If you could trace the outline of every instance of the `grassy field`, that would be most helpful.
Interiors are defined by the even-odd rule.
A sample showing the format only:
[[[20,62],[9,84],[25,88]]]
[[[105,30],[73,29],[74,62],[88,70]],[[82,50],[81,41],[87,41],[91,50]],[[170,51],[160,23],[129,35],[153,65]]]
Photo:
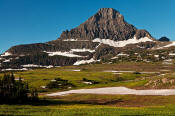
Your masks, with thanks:
[[[171,115],[175,115],[175,96],[147,96],[125,95],[104,95],[82,94],[72,94],[67,96],[51,97],[46,97],[45,94],[49,92],[50,93],[56,91],[62,91],[71,89],[90,88],[104,87],[121,86],[138,89],[144,89],[145,85],[151,80],[166,78],[173,79],[175,78],[173,68],[174,70],[174,65],[164,65],[161,63],[147,63],[123,62],[125,63],[109,64],[96,64],[76,66],[68,66],[49,69],[38,69],[21,72],[14,72],[16,78],[22,77],[24,81],[28,82],[30,87],[35,87],[39,90],[40,94],[41,101],[33,105],[29,104],[21,105],[10,105],[8,104],[0,105],[0,116],[2,115],[17,116],[15,115],[24,116],[30,115],[45,116],[115,116],[122,115],[126,116],[135,115],[160,115],[164,116]],[[59,77],[67,80],[76,86],[75,87],[64,89],[44,89],[40,86],[45,86],[52,80]],[[105,72],[108,70],[123,71],[146,72],[153,72],[151,73],[143,73],[123,72],[119,74],[111,72]],[[94,84],[90,85],[83,83],[83,78],[99,82],[98,84]],[[0,73],[0,77],[2,77],[4,73]],[[119,77],[122,80],[118,80]],[[162,76],[160,75],[165,74]]]
[[[0,115],[19,116],[35,115],[40,116],[114,116],[123,115],[127,116],[136,115],[154,115],[162,116],[175,115],[175,96],[147,96],[125,95],[93,95],[77,94],[73,94],[71,95],[65,96],[52,98],[42,101],[38,102],[33,105],[0,105]]]
[[[0,105],[0,115],[19,116],[26,116],[30,115],[43,116],[117,116],[121,115],[128,116],[135,115],[133,116],[140,115],[153,115],[162,116],[175,115],[175,110],[174,112],[175,106],[175,105],[158,106],[142,107],[118,107],[102,105],[97,105],[81,104],[75,103],[77,104],[61,104],[60,102],[60,105],[47,105],[43,106],[21,105]]]
[[[133,70],[133,65],[129,65],[133,63],[127,63],[123,64],[112,64],[111,65],[101,64],[88,65],[76,66],[71,66],[63,67],[48,69],[40,69],[32,70],[21,72],[16,72],[14,73],[16,78],[22,77],[21,78],[25,81],[29,83],[29,86],[37,88],[40,92],[46,92],[59,91],[58,89],[54,89],[50,90],[46,89],[42,89],[41,86],[45,86],[52,80],[59,77],[60,78],[68,80],[70,82],[76,86],[68,89],[92,88],[101,87],[121,86],[124,86],[132,88],[135,87],[142,86],[149,80],[147,79],[140,79],[146,77],[151,77],[157,75],[159,75],[155,73],[151,74],[135,74],[131,72],[127,72],[120,74],[115,74],[111,72],[105,72],[103,71],[112,70],[117,70],[117,68],[120,68],[120,71],[126,71],[126,67],[128,64],[127,71],[135,71],[138,69],[140,69],[138,64],[137,63],[138,67]],[[84,78],[96,81],[100,83],[98,84],[88,85],[82,82],[83,77]],[[122,79],[122,81],[118,81],[118,77]],[[150,64],[150,66],[155,66],[159,67],[156,65]],[[1,78],[4,74],[0,74]],[[146,69],[142,71],[147,71]],[[79,71],[74,71],[76,70],[81,70]],[[134,80],[138,79],[137,80],[137,81]],[[95,69],[93,68],[96,67]]]
[[[52,80],[57,77],[68,80],[76,86],[77,87],[75,87],[71,89],[88,88],[102,87],[111,86],[120,86],[125,85],[129,87],[130,87],[141,84],[145,81],[141,80],[143,81],[131,82],[126,82],[129,80],[135,80],[136,78],[147,77],[148,77],[154,74],[140,74],[126,73],[119,75],[113,74],[109,72],[92,72],[82,71],[78,72],[72,71],[60,71],[59,68],[54,68],[56,69],[48,69],[50,70],[44,69],[38,69],[34,71],[19,72],[14,74],[17,77],[22,77],[23,80],[29,83],[29,86],[35,87],[39,90],[45,90],[40,87],[43,86],[45,86]],[[86,79],[93,80],[99,82],[99,84],[89,85],[83,83],[82,80],[84,78],[88,78]],[[123,79],[123,82],[117,81],[118,76],[119,77]],[[45,88],[46,92],[47,90]],[[51,91],[50,89],[49,91]]]

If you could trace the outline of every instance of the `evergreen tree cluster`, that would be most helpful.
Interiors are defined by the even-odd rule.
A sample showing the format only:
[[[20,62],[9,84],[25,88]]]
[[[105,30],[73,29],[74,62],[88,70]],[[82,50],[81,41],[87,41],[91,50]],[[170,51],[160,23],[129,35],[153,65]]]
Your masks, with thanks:
[[[50,89],[56,88],[59,89],[66,89],[70,87],[74,87],[75,86],[71,83],[67,81],[69,80],[65,80],[60,78],[55,78],[54,80],[49,83],[48,83],[46,87]]]
[[[33,101],[38,99],[38,95],[36,89],[34,89],[30,91],[28,85],[28,83],[23,82],[21,78],[18,79],[20,80],[15,81],[15,78],[13,74],[4,74],[3,78],[0,79],[0,103],[24,103],[29,101]]]

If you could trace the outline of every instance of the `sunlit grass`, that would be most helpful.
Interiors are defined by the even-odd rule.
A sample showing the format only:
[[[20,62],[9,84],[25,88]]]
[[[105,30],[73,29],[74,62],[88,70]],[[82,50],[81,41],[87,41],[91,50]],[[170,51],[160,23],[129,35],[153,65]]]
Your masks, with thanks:
[[[175,115],[175,111],[173,110],[171,110],[175,108],[174,104],[173,106],[151,107],[145,107],[141,108],[135,107],[123,108],[108,106],[90,105],[82,105],[79,104],[75,105],[65,105],[47,106],[39,106],[21,105],[23,106],[15,105],[1,105],[0,108],[0,115],[12,115],[10,116],[17,115],[21,116],[24,115],[28,115],[47,116],[109,116],[128,115],[128,116],[135,115],[163,115]]]
[[[88,88],[104,87],[111,86],[125,86],[129,87],[140,86],[144,84],[145,84],[146,80],[140,81],[129,82],[129,80],[134,80],[138,78],[144,77],[148,77],[152,75],[153,74],[139,74],[127,73],[123,73],[119,75],[118,74],[114,74],[111,72],[105,72],[101,71],[97,72],[91,71],[72,71],[75,69],[70,69],[70,67],[68,68],[63,68],[43,69],[39,69],[21,72],[15,72],[15,77],[20,77],[24,79],[24,81],[28,82],[29,84],[29,86],[37,88],[40,91],[42,91],[41,86],[46,86],[49,82],[55,78],[59,78],[58,77],[69,81],[70,82],[75,85],[75,87],[71,89]],[[85,78],[89,80],[93,80],[99,82],[99,84],[87,85],[82,82],[83,78]],[[56,89],[52,90],[45,90],[48,91],[55,91]],[[122,78],[122,80],[117,80],[118,78]],[[2,73],[1,76],[3,75]]]

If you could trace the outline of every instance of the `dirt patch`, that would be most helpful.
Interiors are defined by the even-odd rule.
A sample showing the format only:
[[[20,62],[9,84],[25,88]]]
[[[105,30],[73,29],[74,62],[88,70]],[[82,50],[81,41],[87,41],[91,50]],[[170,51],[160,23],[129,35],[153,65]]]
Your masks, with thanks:
[[[90,94],[86,95],[82,94],[71,94],[73,95],[58,97],[54,97],[54,99],[58,99],[62,101],[69,102],[73,102],[85,104],[102,105],[106,105],[120,107],[137,107],[154,106],[159,106],[166,105],[170,104],[175,103],[175,96],[146,96],[128,95],[100,95]]]

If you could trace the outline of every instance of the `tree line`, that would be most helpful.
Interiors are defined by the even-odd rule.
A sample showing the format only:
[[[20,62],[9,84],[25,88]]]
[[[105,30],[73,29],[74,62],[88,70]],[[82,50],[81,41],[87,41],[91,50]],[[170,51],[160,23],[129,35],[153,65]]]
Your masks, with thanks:
[[[38,94],[36,89],[35,88],[29,89],[28,83],[27,82],[23,82],[21,78],[20,78],[17,80],[15,80],[15,77],[13,73],[11,74],[3,74],[5,75],[1,78],[0,79],[0,101],[1,105],[3,103],[10,103],[8,104],[15,103],[23,103],[37,101],[38,99]]]

